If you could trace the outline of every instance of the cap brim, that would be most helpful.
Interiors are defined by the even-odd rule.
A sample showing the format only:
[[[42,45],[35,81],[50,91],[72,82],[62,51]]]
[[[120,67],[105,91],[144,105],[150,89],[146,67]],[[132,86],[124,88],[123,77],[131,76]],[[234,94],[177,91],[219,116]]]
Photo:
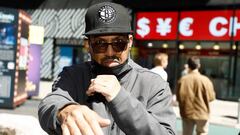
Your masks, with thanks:
[[[134,33],[128,28],[121,28],[123,27],[119,28],[115,28],[117,27],[112,28],[106,27],[108,28],[101,28],[89,31],[83,34],[83,35],[87,35],[85,36],[90,35],[97,35],[112,34],[129,34]]]

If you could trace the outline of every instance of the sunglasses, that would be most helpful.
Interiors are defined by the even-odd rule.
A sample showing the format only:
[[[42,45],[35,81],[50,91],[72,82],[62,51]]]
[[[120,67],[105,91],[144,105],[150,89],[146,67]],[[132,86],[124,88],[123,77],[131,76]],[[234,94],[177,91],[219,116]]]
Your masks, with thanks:
[[[89,42],[92,49],[94,53],[105,53],[107,50],[109,45],[111,45],[113,50],[118,53],[118,52],[122,52],[123,51],[126,49],[129,42],[129,40],[127,39],[112,39],[114,40],[110,43],[109,44],[106,40],[102,39],[90,39],[90,41]]]

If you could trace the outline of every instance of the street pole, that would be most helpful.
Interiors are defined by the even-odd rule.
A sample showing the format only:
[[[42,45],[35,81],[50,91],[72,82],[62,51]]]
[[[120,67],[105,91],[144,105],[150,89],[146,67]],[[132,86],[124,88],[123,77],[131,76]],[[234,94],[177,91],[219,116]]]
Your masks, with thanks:
[[[238,124],[240,124],[240,97],[238,100]]]

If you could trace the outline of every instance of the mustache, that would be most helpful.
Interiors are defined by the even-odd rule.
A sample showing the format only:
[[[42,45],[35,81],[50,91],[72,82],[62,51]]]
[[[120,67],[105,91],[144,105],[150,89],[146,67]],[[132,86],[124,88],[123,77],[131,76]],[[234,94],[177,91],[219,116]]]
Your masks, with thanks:
[[[116,56],[107,56],[101,59],[102,62],[110,60],[113,60],[119,62],[119,58]]]

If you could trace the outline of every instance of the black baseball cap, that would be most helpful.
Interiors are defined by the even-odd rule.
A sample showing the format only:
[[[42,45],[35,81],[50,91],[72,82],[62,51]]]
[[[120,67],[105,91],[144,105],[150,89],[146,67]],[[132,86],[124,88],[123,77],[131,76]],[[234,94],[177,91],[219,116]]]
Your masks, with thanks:
[[[84,36],[85,34],[86,36],[90,35],[94,35],[113,34],[127,34],[132,33],[131,26],[131,20],[128,12],[126,8],[119,4],[114,3],[110,2],[103,2],[101,3],[100,3],[90,6],[85,16],[86,27]]]

